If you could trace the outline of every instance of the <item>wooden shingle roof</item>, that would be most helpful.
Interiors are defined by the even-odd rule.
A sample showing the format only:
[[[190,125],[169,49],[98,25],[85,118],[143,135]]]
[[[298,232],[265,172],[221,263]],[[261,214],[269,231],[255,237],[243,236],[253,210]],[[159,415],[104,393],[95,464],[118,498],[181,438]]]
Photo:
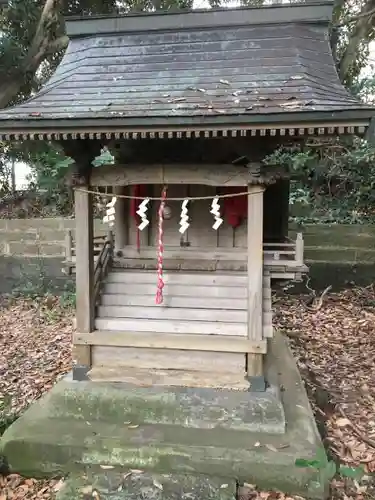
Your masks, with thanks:
[[[68,20],[67,27],[70,43],[61,63],[52,77],[37,95],[21,105],[0,112],[0,136],[74,137],[110,135],[126,136],[153,135],[243,133],[251,131],[295,129],[296,133],[311,133],[320,128],[336,133],[339,129],[345,132],[364,131],[375,109],[362,104],[348,93],[339,80],[329,45],[328,28],[333,2],[315,1],[296,4],[280,4],[266,7],[132,15],[120,17],[95,17]]]

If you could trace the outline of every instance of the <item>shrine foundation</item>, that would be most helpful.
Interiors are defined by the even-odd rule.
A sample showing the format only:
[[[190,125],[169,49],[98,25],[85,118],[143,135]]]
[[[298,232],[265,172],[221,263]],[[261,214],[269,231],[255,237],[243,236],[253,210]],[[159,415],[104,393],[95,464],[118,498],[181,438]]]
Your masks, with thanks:
[[[267,363],[275,368],[280,387],[286,388],[281,392],[281,401],[285,414],[285,421],[274,393],[268,396],[262,394],[213,390],[169,389],[137,388],[134,393],[120,384],[61,381],[44,397],[36,403],[6,431],[1,441],[1,452],[6,456],[13,471],[34,477],[74,474],[85,469],[105,465],[127,469],[141,469],[151,473],[197,475],[220,478],[255,484],[262,488],[271,488],[315,498],[324,498],[327,486],[315,470],[295,467],[296,458],[312,458],[322,446],[313,415],[296,365],[284,337],[276,335],[270,347]],[[263,420],[254,412],[251,421],[249,410],[243,401],[268,409]],[[192,405],[181,404],[183,393]],[[285,433],[278,432],[285,422]]]

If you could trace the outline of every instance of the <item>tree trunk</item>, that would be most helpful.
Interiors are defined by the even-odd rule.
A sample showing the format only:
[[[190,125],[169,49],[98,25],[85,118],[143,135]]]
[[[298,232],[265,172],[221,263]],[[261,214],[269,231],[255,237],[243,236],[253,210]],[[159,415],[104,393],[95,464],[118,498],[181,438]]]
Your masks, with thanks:
[[[339,73],[341,81],[345,83],[350,79],[351,73],[355,64],[361,49],[361,45],[368,42],[371,34],[374,29],[375,12],[368,15],[365,15],[375,9],[375,0],[367,0],[360,12],[348,37],[348,42],[339,62]]]
[[[3,80],[0,85],[0,108],[4,108],[15,98],[30,75],[34,76],[40,65],[48,56],[67,45],[68,39],[64,36],[56,39],[56,34],[60,19],[61,0],[46,0],[33,40],[26,55],[18,68],[11,72],[10,75]]]

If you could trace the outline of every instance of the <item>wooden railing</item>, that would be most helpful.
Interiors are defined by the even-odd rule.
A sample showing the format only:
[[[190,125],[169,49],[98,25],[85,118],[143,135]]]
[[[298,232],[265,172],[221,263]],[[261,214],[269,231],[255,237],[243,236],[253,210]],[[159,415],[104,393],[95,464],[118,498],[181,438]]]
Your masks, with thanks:
[[[94,304],[96,304],[99,294],[101,285],[103,281],[107,274],[109,266],[111,265],[113,257],[113,233],[109,232],[108,236],[105,238],[104,243],[97,257],[94,264],[93,295]]]
[[[294,264],[296,266],[304,266],[304,243],[302,233],[298,233],[295,242],[288,238],[286,242],[279,243],[264,243],[263,247],[264,261],[275,264],[279,262],[284,264],[289,262]]]
[[[70,275],[75,272],[75,260],[76,255],[75,248],[75,242],[73,238],[73,230],[67,230],[65,237],[65,251],[64,272]],[[96,263],[105,243],[111,238],[113,247],[113,235],[111,232],[107,235],[94,236],[93,240],[94,246],[93,252],[94,254],[94,262]]]

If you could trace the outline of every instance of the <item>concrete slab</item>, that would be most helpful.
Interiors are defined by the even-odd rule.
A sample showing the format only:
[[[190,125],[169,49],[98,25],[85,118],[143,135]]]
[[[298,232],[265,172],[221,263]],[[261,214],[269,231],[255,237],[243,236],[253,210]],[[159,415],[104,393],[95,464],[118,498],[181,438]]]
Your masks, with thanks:
[[[285,417],[269,402],[278,395],[271,391],[263,396],[256,412],[250,400],[260,394],[227,391],[180,389],[167,391],[162,388],[132,388],[117,384],[99,384],[65,381],[61,382],[45,397],[35,404],[7,430],[2,439],[0,452],[6,455],[12,469],[25,475],[40,476],[75,473],[89,466],[102,465],[145,470],[166,474],[204,475],[210,477],[229,477],[240,482],[255,483],[262,487],[319,498],[326,494],[326,485],[320,474],[310,468],[302,469],[294,466],[296,458],[310,459],[316,456],[317,449],[322,447],[303,384],[289,348],[284,338],[277,335],[270,345],[267,371],[275,386],[284,387],[282,398],[286,421],[286,432],[277,432],[277,420]]]

